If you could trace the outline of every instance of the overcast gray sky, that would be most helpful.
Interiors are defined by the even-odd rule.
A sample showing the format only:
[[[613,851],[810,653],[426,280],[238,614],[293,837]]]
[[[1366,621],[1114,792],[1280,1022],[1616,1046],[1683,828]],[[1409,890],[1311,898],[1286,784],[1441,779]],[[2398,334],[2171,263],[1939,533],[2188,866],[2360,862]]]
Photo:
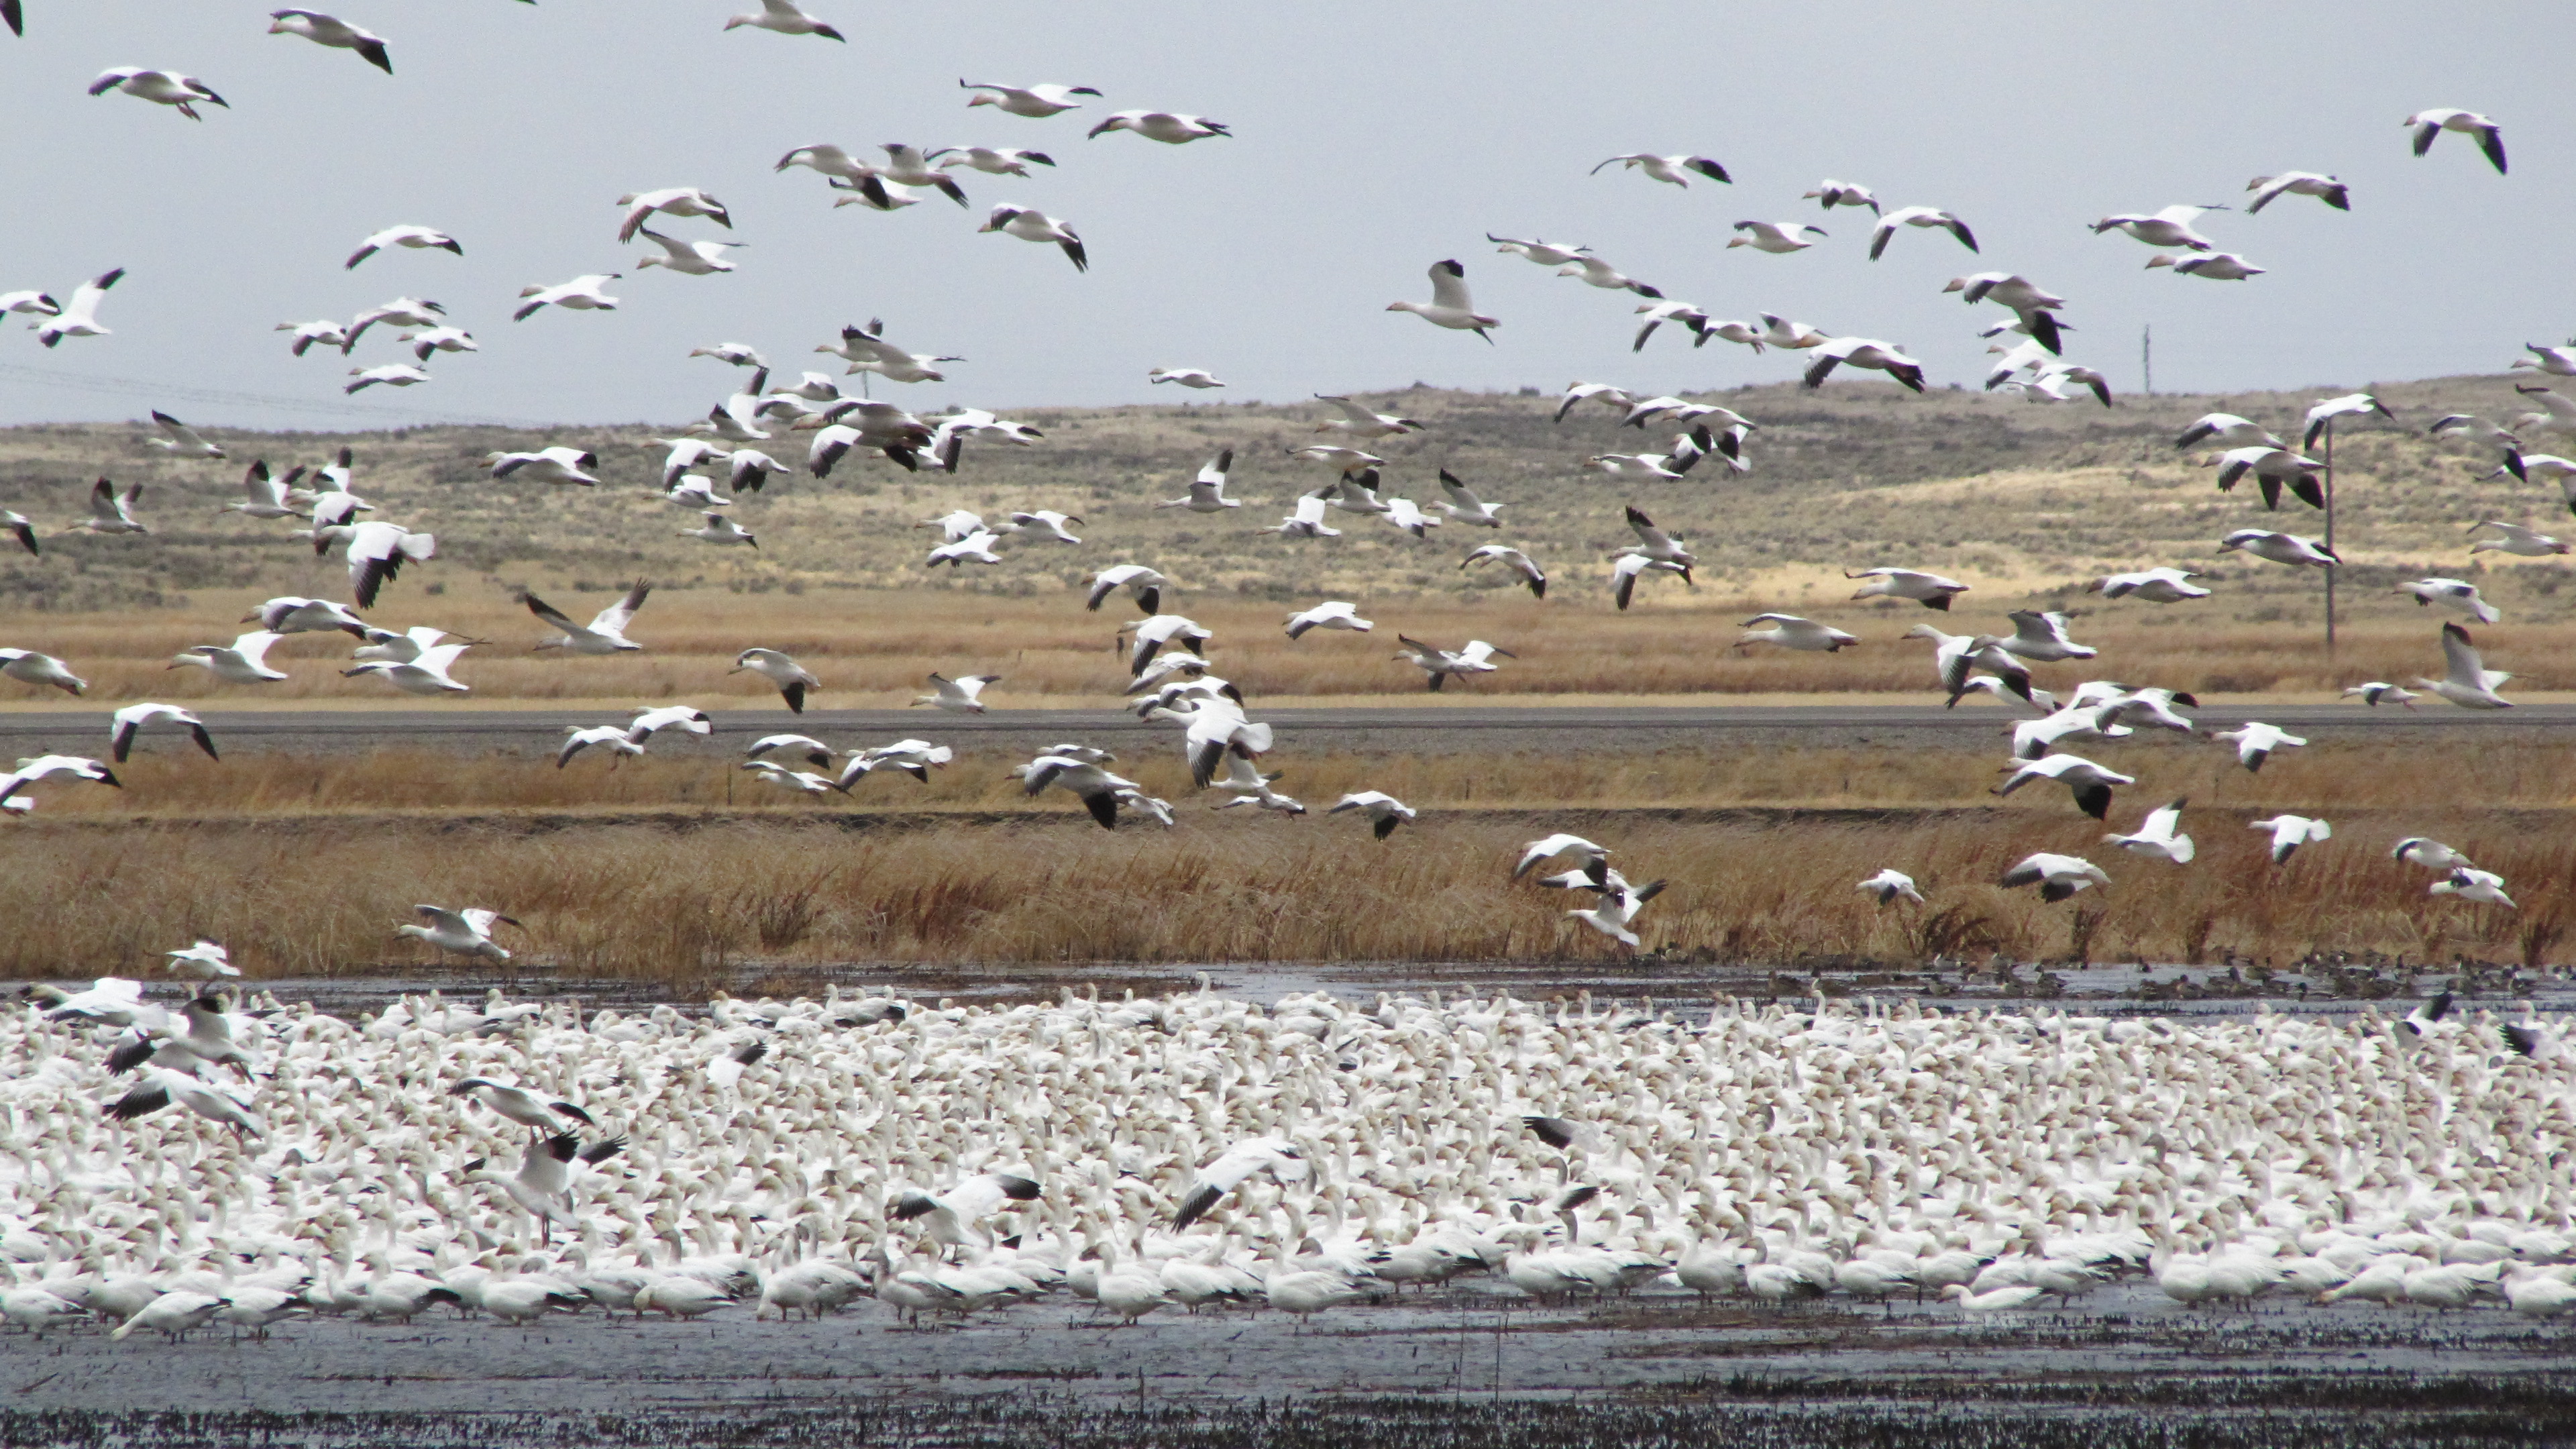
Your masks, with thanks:
[[[388,38],[397,74],[285,35],[249,0],[27,0],[28,36],[0,39],[0,133],[10,137],[10,203],[0,221],[0,288],[68,292],[83,276],[127,267],[101,316],[115,334],[42,350],[16,317],[0,333],[0,422],[137,417],[156,404],[198,423],[332,428],[460,419],[671,422],[700,414],[738,379],[690,347],[744,340],[792,373],[844,324],[877,316],[911,349],[965,355],[946,383],[877,389],[909,404],[1021,407],[1180,400],[1144,380],[1155,365],[1208,367],[1243,401],[1406,386],[1560,387],[1573,378],[1676,391],[1791,378],[1797,360],[1665,333],[1631,356],[1633,299],[1494,254],[1485,232],[1586,243],[1619,268],[1727,317],[1767,311],[1912,347],[1937,382],[1980,380],[1985,316],[1939,290],[1962,271],[2016,270],[2072,299],[2068,354],[2135,388],[2140,325],[2153,323],[2161,390],[2293,387],[2502,369],[2520,345],[2576,331],[2565,251],[2576,198],[2565,4],[1991,5],[1094,4],[811,0],[849,43],[719,28],[744,0],[333,0],[335,12]],[[1031,146],[1061,163],[1025,181],[963,173],[970,211],[937,197],[894,215],[834,207],[820,175],[771,165],[797,145]],[[2242,199],[2247,178],[2290,168],[2334,172],[2354,188],[2349,216],[2302,197],[2203,219],[2203,230],[2271,272],[2240,285],[2143,270],[2151,249],[2087,225],[2105,213]],[[440,300],[484,351],[433,361],[430,385],[341,396],[347,366],[409,359],[380,328],[349,358],[290,355],[277,321],[339,317],[405,293]],[[700,278],[642,271],[615,235],[622,192],[702,185],[733,208],[739,273]],[[1866,212],[1819,213],[1798,195],[1829,175],[1962,215],[1985,251],[1910,230],[1872,265]],[[1494,346],[1382,308],[1428,295],[1426,267],[1460,258],[1480,309],[1503,319]],[[2499,178],[2461,135],[2414,159],[2401,118],[2434,105],[2483,110],[2503,123],[2514,173]],[[231,101],[202,121],[86,85],[116,64],[193,73]],[[958,79],[1096,85],[1106,99],[1044,122],[966,107]],[[1235,135],[1172,148],[1122,133],[1085,141],[1088,122],[1121,107],[1202,112]],[[622,311],[509,318],[520,286],[621,271]],[[1000,200],[1064,217],[1087,239],[1093,266],[976,228]],[[1736,180],[1677,189],[1592,165],[1633,150],[1714,155]],[[1730,222],[1817,219],[1831,239],[1790,257],[1724,249]],[[363,235],[402,221],[450,230],[467,253],[390,252],[341,270]],[[675,234],[727,236],[705,221],[671,219]]]

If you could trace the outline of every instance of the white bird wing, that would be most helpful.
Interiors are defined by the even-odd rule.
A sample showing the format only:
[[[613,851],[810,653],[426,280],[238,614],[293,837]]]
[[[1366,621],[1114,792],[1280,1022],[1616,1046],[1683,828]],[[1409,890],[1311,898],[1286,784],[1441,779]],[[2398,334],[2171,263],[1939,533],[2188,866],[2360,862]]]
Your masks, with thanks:
[[[274,632],[258,631],[238,636],[232,646],[233,650],[255,667],[261,667],[267,649],[283,636]]]
[[[616,604],[599,612],[590,625],[592,632],[620,636],[637,611],[641,608],[652,587],[646,583],[637,583]]]
[[[1469,291],[1463,277],[1463,273],[1454,262],[1443,262],[1434,265],[1429,272],[1432,288],[1434,306],[1469,313],[1474,311]]]
[[[424,650],[412,663],[414,667],[444,676],[470,645],[461,643],[443,645]]]
[[[2480,656],[2466,632],[2453,625],[2445,625],[2443,635],[2447,682],[2472,690],[2488,690],[2501,679],[2485,670]]]

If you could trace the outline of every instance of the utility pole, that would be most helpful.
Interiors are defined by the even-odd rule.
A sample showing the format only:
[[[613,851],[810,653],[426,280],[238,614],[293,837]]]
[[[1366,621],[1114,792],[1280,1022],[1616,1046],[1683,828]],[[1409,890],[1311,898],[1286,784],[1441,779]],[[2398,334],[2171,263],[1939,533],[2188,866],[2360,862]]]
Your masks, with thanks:
[[[2147,324],[2142,327],[2142,369],[2144,376],[2143,394],[2151,397],[2154,393],[2152,371],[2152,331],[2151,324]]]
[[[2330,417],[2325,422],[2323,469],[2324,521],[2324,548],[2331,555],[2334,545],[2335,503],[2334,445],[2336,428],[2334,419]],[[2325,570],[2325,642],[2331,661],[2336,649],[2336,580],[2339,564],[2329,563]]]

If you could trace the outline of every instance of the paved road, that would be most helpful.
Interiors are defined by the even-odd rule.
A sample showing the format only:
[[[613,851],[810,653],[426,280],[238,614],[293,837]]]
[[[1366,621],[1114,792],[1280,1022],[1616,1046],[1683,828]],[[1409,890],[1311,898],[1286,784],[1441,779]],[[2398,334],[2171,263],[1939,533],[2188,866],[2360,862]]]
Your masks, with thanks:
[[[1947,711],[1936,705],[1612,707],[1354,706],[1255,713],[1274,725],[1282,746],[1309,750],[1432,753],[1503,751],[1643,750],[1715,743],[1743,749],[1782,745],[1986,749],[2019,713],[1980,703]],[[226,751],[360,752],[390,746],[466,753],[551,751],[565,728],[621,721],[619,711],[424,709],[200,712]],[[916,735],[983,750],[1031,750],[1069,739],[1109,746],[1120,737],[1167,736],[1172,727],[1105,710],[1027,710],[958,717],[925,710],[816,710],[799,717],[780,710],[732,710],[714,714],[714,742],[739,744],[768,733],[803,732],[833,744]],[[2576,704],[2541,704],[2481,713],[2437,704],[2416,710],[2317,705],[2203,709],[2195,715],[2207,727],[2228,727],[2253,717],[2317,738],[2576,739]],[[102,713],[0,714],[0,757],[60,748],[103,754],[110,717]]]

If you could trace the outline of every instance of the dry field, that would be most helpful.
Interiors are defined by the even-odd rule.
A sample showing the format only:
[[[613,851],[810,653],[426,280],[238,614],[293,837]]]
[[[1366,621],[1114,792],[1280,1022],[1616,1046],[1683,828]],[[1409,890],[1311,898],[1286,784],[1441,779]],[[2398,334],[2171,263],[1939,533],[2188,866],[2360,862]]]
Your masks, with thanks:
[[[1394,631],[1448,643],[1482,636],[1522,654],[1480,691],[1664,695],[1914,690],[1927,678],[1927,644],[1893,642],[1914,622],[1996,629],[2007,607],[2067,606],[2108,672],[2221,694],[2315,694],[2361,678],[2409,677],[2435,662],[2435,615],[2388,591],[2393,581],[2436,573],[2477,579],[2507,618],[2480,638],[2525,692],[2576,688],[2563,562],[2467,557],[2461,528],[2483,517],[2567,522],[2555,490],[2480,479],[2494,450],[2420,432],[2441,411],[2510,417],[2524,405],[2504,378],[2465,378],[2384,387],[2405,423],[2350,430],[2339,443],[2345,649],[2329,660],[2317,643],[2318,575],[2214,553],[2215,538],[2237,525],[2317,531],[2312,510],[2265,514],[2245,490],[2222,496],[2170,439],[2199,412],[2223,407],[2291,432],[2307,394],[2123,400],[2119,408],[2037,406],[1968,391],[1913,398],[1867,384],[1728,392],[1722,400],[1761,422],[1746,477],[1707,467],[1679,483],[1605,479],[1578,468],[1590,453],[1662,446],[1591,405],[1553,425],[1553,397],[1410,392],[1376,400],[1431,425],[1387,444],[1390,492],[1430,499],[1434,467],[1450,466],[1507,509],[1502,531],[1448,526],[1420,543],[1365,515],[1335,514],[1344,538],[1293,543],[1259,531],[1324,474],[1285,457],[1322,409],[1229,405],[1033,413],[1043,446],[972,446],[961,476],[907,475],[885,461],[847,462],[829,479],[782,482],[736,508],[764,547],[717,551],[673,534],[695,520],[651,491],[659,456],[642,427],[524,434],[466,428],[344,436],[211,433],[234,451],[227,463],[175,463],[147,452],[132,427],[21,428],[0,433],[0,503],[59,526],[93,475],[144,481],[149,538],[51,538],[44,557],[0,559],[0,642],[69,657],[108,699],[205,697],[209,680],[161,668],[177,647],[229,638],[246,603],[277,592],[344,596],[343,574],[273,525],[216,514],[245,460],[319,463],[344,441],[358,450],[357,488],[389,516],[438,533],[443,556],[389,588],[375,617],[395,627],[427,623],[488,641],[459,670],[483,698],[758,700],[756,682],[722,676],[738,649],[756,643],[806,655],[845,705],[894,702],[930,669],[1002,673],[1006,703],[1103,699],[1123,682],[1108,649],[1125,601],[1088,616],[1071,593],[1088,572],[1117,561],[1150,561],[1178,581],[1170,605],[1215,628],[1222,670],[1265,698],[1420,691],[1418,674],[1391,660]],[[961,505],[987,513],[1044,505],[1084,516],[1085,546],[1006,545],[1003,566],[927,576],[917,523]],[[563,661],[527,653],[541,630],[507,595],[522,583],[585,616],[636,577],[659,586],[634,630],[644,656]],[[1689,541],[1705,561],[1698,590],[1652,578],[1629,616],[1609,608],[1604,557],[1629,540],[1619,509],[1632,501]],[[1949,618],[1907,605],[1845,606],[1841,568],[1893,563],[1945,571],[1975,589]],[[596,491],[493,482],[476,465],[485,451],[549,443],[596,448],[609,483]],[[1738,621],[1765,608],[1811,613],[1863,636],[1866,646],[1831,657],[1732,651]],[[2087,600],[2082,591],[2108,567],[2205,565],[2217,598],[2175,607]],[[378,681],[340,679],[326,641],[283,646],[294,680],[227,698],[385,698]],[[1216,518],[1158,509],[1219,446],[1235,447],[1238,509]],[[1370,638],[1316,634],[1291,647],[1277,629],[1288,608],[1326,596],[1353,599],[1380,627]],[[1555,576],[1544,604],[1488,570],[1459,571],[1469,546],[1498,539],[1528,548]]]
[[[1521,841],[1564,828],[1601,840],[1631,877],[1672,882],[1639,921],[1649,948],[1689,959],[1805,965],[1974,957],[2293,961],[2316,951],[2554,963],[2563,924],[2576,917],[2576,824],[2559,804],[2576,791],[2576,751],[2519,740],[2468,753],[2415,753],[2373,743],[2310,746],[2247,776],[2219,746],[2174,740],[2103,744],[2093,756],[2143,778],[2113,809],[2112,825],[2129,829],[2148,805],[2185,794],[2201,857],[2187,869],[2123,856],[2049,787],[1993,801],[1990,754],[1880,750],[1669,751],[1631,756],[1343,756],[1279,761],[1309,817],[1220,813],[1186,788],[1176,756],[1120,762],[1180,806],[1181,826],[1100,832],[1058,795],[1026,802],[997,759],[963,759],[927,784],[883,778],[820,804],[776,796],[712,751],[621,764],[393,753],[309,763],[257,756],[217,766],[163,748],[135,757],[126,789],[50,789],[37,816],[5,826],[0,974],[55,977],[137,972],[199,932],[225,940],[254,975],[346,974],[423,964],[391,931],[417,901],[493,906],[525,924],[503,935],[532,969],[647,979],[692,992],[729,967],[770,962],[1576,961],[1602,958],[1610,944],[1561,913],[1579,902],[1505,878]],[[2519,912],[2426,896],[2429,874],[2388,860],[2389,843],[2408,833],[2445,838],[2509,880]],[[1993,885],[2004,866],[2037,849],[2086,853],[2113,872],[2114,886],[2055,907]],[[2338,835],[2274,868],[2246,820],[2288,809],[2331,818]],[[1424,812],[1381,845],[1358,817],[1322,813],[1344,789],[1385,788]],[[1889,865],[1916,876],[1930,905],[1879,911],[1852,884]]]

